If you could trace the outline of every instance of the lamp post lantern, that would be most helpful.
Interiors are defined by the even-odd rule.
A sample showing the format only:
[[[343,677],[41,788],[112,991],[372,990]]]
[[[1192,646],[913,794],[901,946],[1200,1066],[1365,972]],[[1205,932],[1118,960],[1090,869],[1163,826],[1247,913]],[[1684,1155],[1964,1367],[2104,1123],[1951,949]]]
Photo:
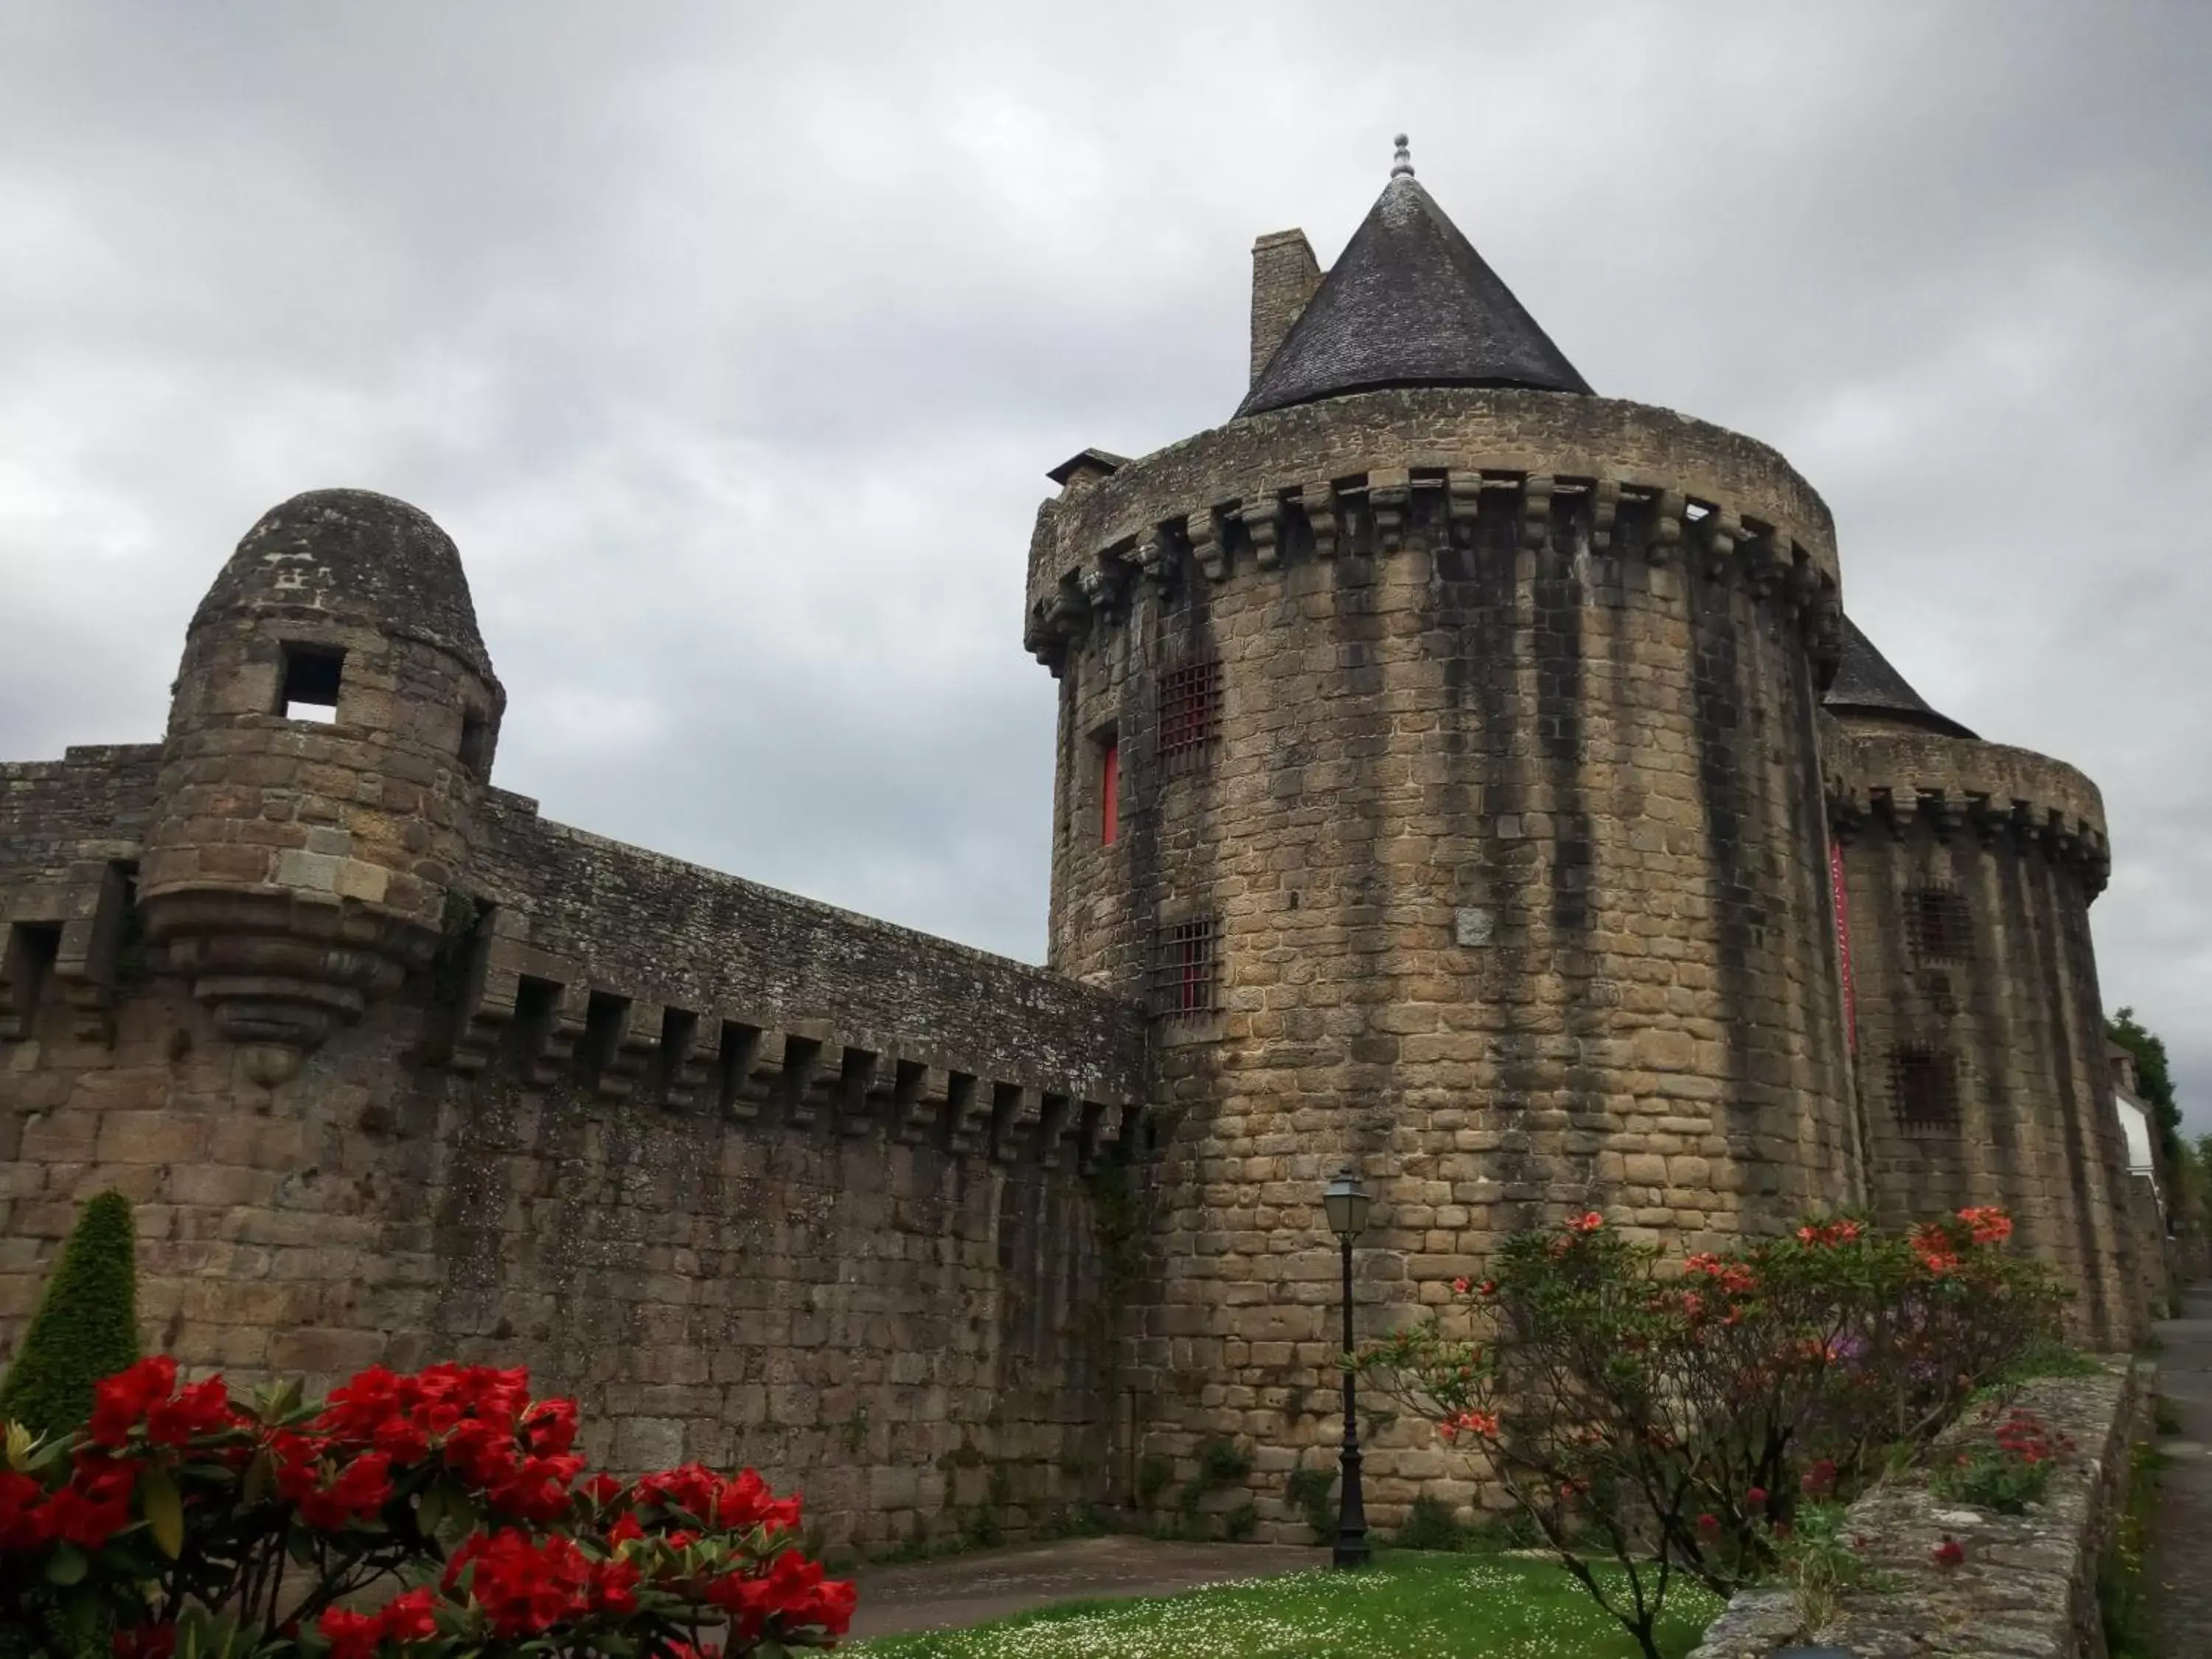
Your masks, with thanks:
[[[1366,1565],[1371,1556],[1367,1540],[1361,1480],[1362,1455],[1358,1447],[1356,1413],[1355,1376],[1350,1364],[1354,1350],[1352,1289],[1352,1246],[1365,1228],[1372,1200],[1353,1169],[1348,1164],[1325,1188],[1322,1205],[1328,1225],[1339,1240],[1341,1247],[1344,1372],[1344,1418],[1339,1522],[1332,1559],[1338,1569]]]

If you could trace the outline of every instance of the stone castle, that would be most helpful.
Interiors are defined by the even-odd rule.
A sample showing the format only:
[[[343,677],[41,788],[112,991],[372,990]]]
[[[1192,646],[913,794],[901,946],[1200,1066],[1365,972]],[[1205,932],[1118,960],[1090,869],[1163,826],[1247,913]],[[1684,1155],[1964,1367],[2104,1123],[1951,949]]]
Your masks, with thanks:
[[[2098,791],[2064,763],[1984,741],[1927,706],[1845,618],[1829,510],[1778,453],[1713,425],[1596,395],[1417,181],[1402,150],[1385,191],[1329,271],[1298,231],[1255,246],[1249,392],[1227,423],[1133,461],[1089,449],[1054,470],[1029,554],[1025,641],[1059,685],[1048,965],[1000,958],[555,824],[491,780],[504,702],[453,544],[416,508],[349,489],[295,496],[250,530],[190,622],[164,739],[0,767],[0,1341],[12,1341],[82,1199],[110,1185],[137,1200],[145,1334],[197,1368],[337,1375],[454,1356],[518,1364],[584,1404],[595,1455],[627,1469],[697,1457],[802,1483],[833,1539],[866,1548],[921,1534],[1040,1531],[1085,1504],[1164,1504],[1170,1482],[1263,1535],[1303,1535],[1284,1477],[1334,1448],[1335,1255],[1317,1200],[1346,1161],[1378,1195],[1357,1294],[1368,1328],[1436,1301],[1506,1232],[1586,1208],[1686,1248],[1851,1205],[1899,1221],[1972,1201],[2010,1205],[2025,1244],[2069,1277],[2083,1337],[2124,1346],[2142,1329],[2151,1252],[2109,1085],[2088,911],[2109,865]],[[1470,1502],[1460,1469],[1407,1431],[1370,1452],[1370,1503],[1385,1522],[1419,1490]]]

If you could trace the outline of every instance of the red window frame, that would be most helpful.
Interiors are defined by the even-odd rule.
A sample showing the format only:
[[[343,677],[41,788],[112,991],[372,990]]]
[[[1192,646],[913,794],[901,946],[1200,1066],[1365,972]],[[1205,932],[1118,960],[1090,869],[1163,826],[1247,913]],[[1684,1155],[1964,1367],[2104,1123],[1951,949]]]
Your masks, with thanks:
[[[1118,741],[1109,736],[1103,740],[1101,751],[1099,797],[1100,804],[1099,844],[1111,846],[1118,840],[1119,761]]]

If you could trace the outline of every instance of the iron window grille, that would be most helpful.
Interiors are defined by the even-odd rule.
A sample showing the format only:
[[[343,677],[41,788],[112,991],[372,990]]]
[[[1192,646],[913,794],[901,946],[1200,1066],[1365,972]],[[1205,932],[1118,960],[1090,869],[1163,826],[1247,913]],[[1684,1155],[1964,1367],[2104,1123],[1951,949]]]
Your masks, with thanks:
[[[1200,767],[1218,738],[1223,697],[1219,660],[1211,658],[1187,663],[1161,673],[1158,682],[1158,755],[1164,771],[1171,775]]]
[[[1218,918],[1206,917],[1163,926],[1156,930],[1148,989],[1151,1012],[1158,1018],[1179,1022],[1199,1020],[1214,1012],[1219,1006],[1220,923]]]
[[[1901,1046],[1893,1050],[1891,1058],[1894,1108],[1899,1124],[1908,1127],[1939,1127],[1956,1126],[1960,1118],[1960,1090],[1956,1056],[1932,1048]]]
[[[1910,894],[1911,936],[1917,955],[1926,961],[1967,962],[1972,956],[1971,915],[1966,896],[1950,889],[1921,887]]]

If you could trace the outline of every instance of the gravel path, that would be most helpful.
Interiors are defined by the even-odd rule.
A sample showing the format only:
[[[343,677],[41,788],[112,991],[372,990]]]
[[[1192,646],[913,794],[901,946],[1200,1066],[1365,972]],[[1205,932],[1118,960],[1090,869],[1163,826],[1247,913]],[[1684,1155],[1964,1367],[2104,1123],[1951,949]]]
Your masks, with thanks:
[[[2181,1433],[2160,1442],[2171,1462],[2160,1475],[2160,1498],[2148,1563],[2151,1614],[2160,1654],[2173,1659],[2195,1659],[2212,1655],[2212,1285],[2203,1285],[2185,1292],[2185,1316],[2160,1325],[2159,1391],[2172,1404],[2181,1420]]]

